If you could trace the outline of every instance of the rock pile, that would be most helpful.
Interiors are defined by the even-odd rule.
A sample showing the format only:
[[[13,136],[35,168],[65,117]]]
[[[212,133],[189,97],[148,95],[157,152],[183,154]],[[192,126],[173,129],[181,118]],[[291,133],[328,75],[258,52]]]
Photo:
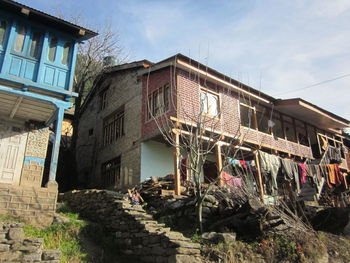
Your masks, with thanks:
[[[144,210],[140,205],[131,205],[129,201],[124,199],[124,195],[109,191],[103,190],[83,190],[65,193],[62,199],[67,202],[73,209],[77,211],[84,217],[105,227],[107,231],[114,233],[116,243],[126,248],[122,251],[126,254],[137,255],[140,262],[162,262],[166,263],[175,262],[202,262],[200,254],[200,245],[192,242],[180,233],[172,231],[163,224],[159,224],[148,214]]]
[[[27,263],[35,262],[48,263],[60,263],[60,252],[55,250],[43,250],[43,240],[38,238],[25,238],[23,230],[23,224],[17,223],[0,223],[0,262]]]

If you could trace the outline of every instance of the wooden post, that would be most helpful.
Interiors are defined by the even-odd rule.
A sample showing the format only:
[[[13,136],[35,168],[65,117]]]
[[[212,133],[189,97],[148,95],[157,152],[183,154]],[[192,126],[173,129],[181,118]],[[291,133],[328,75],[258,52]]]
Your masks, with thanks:
[[[255,159],[257,170],[258,176],[258,180],[260,191],[260,197],[262,202],[264,202],[264,192],[262,178],[260,167],[260,163],[258,155],[258,151],[257,151],[253,154],[255,155]]]
[[[181,188],[180,175],[180,171],[179,167],[180,163],[180,151],[179,138],[179,134],[178,132],[174,132],[174,140],[175,144],[174,151],[173,157],[174,155],[174,181],[175,195],[181,195]]]
[[[222,186],[223,186],[224,183],[221,177],[222,175],[222,160],[221,149],[221,145],[222,144],[218,143],[216,145],[216,152],[217,166],[218,176],[220,177],[219,181],[219,185]]]

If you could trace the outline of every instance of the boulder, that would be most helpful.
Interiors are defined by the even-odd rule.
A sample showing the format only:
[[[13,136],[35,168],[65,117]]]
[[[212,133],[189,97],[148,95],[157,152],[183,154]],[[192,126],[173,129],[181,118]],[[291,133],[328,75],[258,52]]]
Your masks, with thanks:
[[[230,242],[234,242],[236,239],[236,233],[230,232],[232,233],[225,233],[209,232],[205,232],[207,233],[203,233],[202,236],[203,240],[212,243],[217,243],[215,244],[222,242],[226,243]]]

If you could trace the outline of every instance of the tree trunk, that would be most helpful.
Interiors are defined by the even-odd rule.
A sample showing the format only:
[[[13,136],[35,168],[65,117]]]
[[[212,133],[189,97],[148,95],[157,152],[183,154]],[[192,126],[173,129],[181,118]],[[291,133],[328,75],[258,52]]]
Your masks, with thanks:
[[[199,198],[197,204],[197,221],[199,229],[201,234],[203,233],[203,226],[202,215],[203,199],[201,198]]]
[[[74,162],[73,166],[74,168],[70,175],[71,181],[71,189],[77,188],[79,185],[78,186],[79,179],[78,181],[77,166],[77,154],[78,152],[77,147],[77,143],[79,128],[79,120],[81,107],[82,99],[83,92],[85,88],[85,83],[80,83],[82,84],[78,85],[76,91],[78,91],[79,96],[75,99],[75,104],[74,115],[72,124],[73,130],[72,138],[70,148],[70,152],[71,150],[73,157],[74,155]]]

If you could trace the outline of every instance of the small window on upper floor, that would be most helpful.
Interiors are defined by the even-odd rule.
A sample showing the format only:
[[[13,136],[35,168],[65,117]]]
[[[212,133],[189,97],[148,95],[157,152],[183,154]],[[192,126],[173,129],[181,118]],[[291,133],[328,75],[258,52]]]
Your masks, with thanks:
[[[15,41],[14,50],[17,52],[22,52],[24,44],[25,37],[26,33],[26,28],[23,26],[18,26],[17,29],[17,35]]]
[[[50,62],[54,62],[55,61],[57,46],[58,41],[56,37],[55,37],[51,38],[51,39],[49,43],[49,48],[48,59]]]
[[[201,112],[210,116],[215,117],[219,115],[219,96],[216,94],[202,90],[201,89],[200,98],[201,108]]]
[[[69,56],[71,48],[71,43],[67,42],[64,45],[63,53],[61,62],[62,62],[63,65],[68,65],[69,60]]]
[[[41,44],[42,34],[41,32],[33,32],[31,38],[31,43],[30,48],[29,55],[34,58],[38,58],[39,57]]]
[[[241,103],[240,106],[240,112],[241,124],[242,126],[254,129],[258,129],[257,128],[256,114],[255,107]]]
[[[5,38],[7,25],[6,21],[0,21],[0,46],[2,46],[4,42]]]

